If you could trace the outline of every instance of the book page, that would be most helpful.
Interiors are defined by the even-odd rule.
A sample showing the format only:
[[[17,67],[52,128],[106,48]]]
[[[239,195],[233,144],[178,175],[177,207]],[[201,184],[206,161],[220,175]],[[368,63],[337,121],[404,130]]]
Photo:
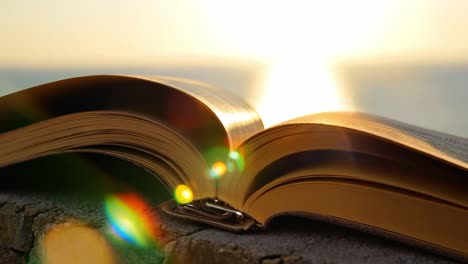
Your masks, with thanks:
[[[155,117],[172,127],[200,148],[205,150],[210,148],[214,141],[218,141],[217,145],[227,145],[234,148],[250,136],[263,129],[263,125],[257,113],[242,100],[221,89],[216,88],[204,83],[176,78],[162,77],[141,77],[100,75],[102,76],[90,76],[68,79],[42,85],[0,97],[0,133],[36,122],[46,120],[52,117],[83,111],[109,110],[124,111],[141,114],[151,117]],[[220,135],[220,130],[224,130],[225,135]]]
[[[274,216],[287,213],[311,217],[318,216],[322,219],[345,225],[350,222],[356,225],[360,225],[369,231],[381,234],[389,233],[399,240],[433,248],[438,248],[443,251],[466,259],[468,252],[468,244],[466,243],[468,214],[465,209],[454,207],[424,199],[380,188],[374,188],[364,185],[339,181],[317,182],[305,181],[283,185],[268,192],[262,196],[246,211],[254,215],[260,223],[268,223]]]
[[[376,156],[382,156],[389,160],[400,159],[402,150],[412,150],[416,158],[421,156],[436,158],[432,160],[439,165],[446,163],[464,170],[468,170],[467,156],[468,158],[468,140],[461,138],[405,124],[397,121],[355,112],[330,112],[328,113],[314,114],[294,119],[267,129],[250,138],[241,145],[238,151],[243,153],[245,166],[244,170],[231,177],[222,178],[218,187],[218,197],[236,208],[241,208],[244,201],[259,187],[268,179],[279,172],[281,168],[274,172],[266,174],[261,172],[270,165],[286,157],[297,153],[310,151],[331,150],[365,153]],[[281,167],[293,169],[295,163],[291,162]],[[418,159],[412,158],[410,162],[415,163]],[[426,162],[419,162],[423,167]],[[373,141],[383,142],[379,145]],[[409,157],[406,153],[404,157]]]
[[[330,112],[328,113],[315,114],[301,117],[288,121],[282,124],[309,123],[329,125],[348,128],[377,136],[425,153],[468,170],[468,139],[415,126],[387,118],[379,117],[361,113],[345,112]]]
[[[0,163],[0,167],[49,154],[55,154],[65,151],[89,151],[109,154],[130,160],[159,175],[169,175],[164,180],[173,187],[184,178],[183,183],[196,182],[191,187],[202,186],[193,190],[197,198],[214,196],[216,183],[205,173],[211,165],[205,154],[213,149],[223,149],[226,153],[245,139],[263,128],[260,118],[251,108],[239,99],[232,97],[224,91],[201,83],[171,78],[160,79],[123,76],[88,76],[59,81],[38,86],[11,94],[0,98],[0,155],[3,151],[4,159]],[[171,168],[162,170],[155,160],[164,160]],[[117,145],[129,147],[123,150],[108,147]],[[96,139],[83,141],[85,136],[92,136]],[[166,171],[180,171],[184,168],[182,173],[162,173]]]
[[[255,110],[240,98],[224,90],[203,82],[180,78],[159,76],[157,77],[149,77],[148,79],[176,87],[182,91],[189,94],[199,100],[213,111],[220,120],[227,132],[231,149],[234,149],[251,136],[263,130],[263,125],[260,117]]]

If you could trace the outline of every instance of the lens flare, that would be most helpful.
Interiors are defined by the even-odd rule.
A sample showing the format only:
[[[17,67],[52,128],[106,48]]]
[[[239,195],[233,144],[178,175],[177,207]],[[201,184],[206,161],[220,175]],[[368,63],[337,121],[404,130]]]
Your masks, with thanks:
[[[239,152],[235,151],[231,151],[228,156],[229,156],[228,163],[228,171],[230,172],[237,171],[243,171],[244,169],[244,159],[242,155]]]
[[[211,148],[203,154],[203,156],[209,166],[210,170],[213,164],[219,161],[223,161],[224,163],[227,159],[229,154],[229,149],[225,147],[215,147]]]
[[[159,227],[157,219],[150,208],[142,198],[135,194],[132,193],[128,194],[122,194],[114,196],[108,196],[105,201],[105,211],[113,231],[122,239],[132,244],[143,247],[157,244],[157,239],[160,234]]]
[[[174,197],[177,203],[182,204],[190,203],[193,199],[193,193],[191,189],[187,186],[182,184],[176,187],[174,193]]]
[[[57,263],[97,263],[108,264],[119,263],[116,258],[114,251],[99,231],[93,228],[77,223],[63,223],[55,226],[45,234],[39,245],[42,250],[40,258],[44,261],[40,261],[40,263],[56,264]]]
[[[229,153],[229,157],[232,159],[237,159],[241,156],[240,155],[237,151],[232,151]]]
[[[210,176],[215,179],[218,179],[224,175],[228,169],[225,163],[221,161],[216,161],[218,162],[213,163],[209,172]]]
[[[217,180],[226,174],[226,173],[241,172],[244,170],[244,164],[245,164],[243,156],[240,151],[229,151],[229,149],[224,147],[216,147],[210,149],[204,153],[204,157],[207,162],[209,166],[207,170],[207,175],[213,179]]]

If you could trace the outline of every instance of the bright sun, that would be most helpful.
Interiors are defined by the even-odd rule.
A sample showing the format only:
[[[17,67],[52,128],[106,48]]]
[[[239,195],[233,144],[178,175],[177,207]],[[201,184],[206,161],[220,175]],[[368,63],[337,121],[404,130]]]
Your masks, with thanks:
[[[263,89],[259,91],[256,109],[262,117],[262,119],[266,127],[270,126],[289,119],[306,114],[326,111],[339,110],[344,108],[335,80],[328,69],[323,65],[318,62],[310,61],[281,61],[271,66],[265,77],[262,85]]]
[[[344,102],[331,66],[340,57],[361,52],[373,44],[375,35],[381,27],[388,10],[388,3],[369,1],[335,1],[290,1],[286,4],[272,1],[225,2],[210,1],[202,8],[206,13],[207,23],[213,28],[216,39],[220,40],[228,53],[243,57],[258,59],[268,64],[263,80],[259,81],[261,88],[253,94],[253,99],[249,100],[260,114],[267,127],[297,116],[310,113],[350,108]]]

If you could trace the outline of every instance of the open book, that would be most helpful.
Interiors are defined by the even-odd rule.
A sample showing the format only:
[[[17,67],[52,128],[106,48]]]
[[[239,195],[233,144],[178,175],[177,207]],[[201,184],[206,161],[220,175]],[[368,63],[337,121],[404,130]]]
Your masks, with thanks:
[[[123,76],[86,76],[46,84],[0,97],[0,168],[43,156],[72,152],[90,152],[110,155],[124,159],[143,167],[154,174],[171,192],[181,186],[185,188],[180,199],[164,204],[165,209],[169,214],[207,223],[230,230],[239,231],[264,227],[276,215],[293,214],[329,221],[419,245],[462,260],[468,260],[468,140],[391,120],[359,113],[344,112],[324,113],[305,116],[265,129],[258,114],[242,100],[224,91],[203,83],[173,78],[146,78]]]

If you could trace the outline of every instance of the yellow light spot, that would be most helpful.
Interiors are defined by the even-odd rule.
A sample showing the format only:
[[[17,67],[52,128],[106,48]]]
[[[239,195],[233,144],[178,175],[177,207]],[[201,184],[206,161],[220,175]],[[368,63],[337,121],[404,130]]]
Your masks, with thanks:
[[[177,202],[177,203],[182,204],[190,203],[193,199],[193,193],[191,189],[187,186],[182,184],[177,186],[174,192],[174,197]]]
[[[190,198],[192,194],[191,193],[189,190],[184,190],[182,193],[183,198],[186,199],[192,199]]]
[[[225,163],[220,161],[216,162],[212,165],[212,171],[215,177],[219,177],[224,175],[226,173],[227,169],[227,167]]]

